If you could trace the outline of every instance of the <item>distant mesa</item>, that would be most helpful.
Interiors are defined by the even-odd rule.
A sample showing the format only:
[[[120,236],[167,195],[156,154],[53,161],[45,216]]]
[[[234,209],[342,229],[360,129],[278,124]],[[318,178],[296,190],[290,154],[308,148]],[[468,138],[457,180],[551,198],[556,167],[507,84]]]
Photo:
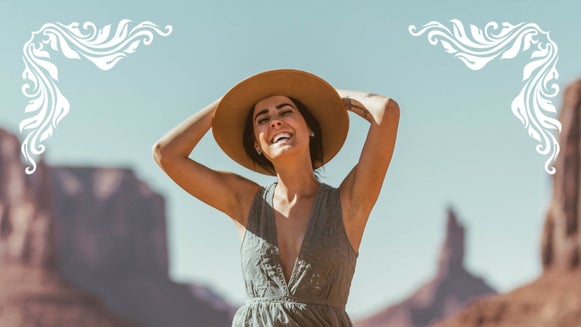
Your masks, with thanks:
[[[98,327],[137,327],[137,325],[106,308],[99,298],[73,285],[62,277],[57,271],[57,255],[55,233],[55,215],[50,193],[49,169],[42,159],[34,176],[25,175],[24,167],[20,161],[20,152],[18,138],[0,128],[0,266],[0,326],[37,327],[71,327],[75,326]]]
[[[164,199],[136,177],[129,168],[49,166],[41,160],[38,170],[33,175],[26,175],[20,159],[20,146],[17,137],[0,128],[0,265],[0,326],[45,327],[133,327],[230,326],[235,308],[212,291],[202,286],[179,284],[169,280],[166,220]]]
[[[483,296],[495,294],[494,290],[482,279],[473,275],[464,268],[465,240],[465,229],[458,220],[453,209],[449,207],[447,215],[446,237],[440,251],[436,276],[419,288],[408,298],[373,315],[355,323],[356,327],[387,327],[391,326],[404,327],[424,327],[437,320],[448,316],[457,312],[466,306],[470,301]]]

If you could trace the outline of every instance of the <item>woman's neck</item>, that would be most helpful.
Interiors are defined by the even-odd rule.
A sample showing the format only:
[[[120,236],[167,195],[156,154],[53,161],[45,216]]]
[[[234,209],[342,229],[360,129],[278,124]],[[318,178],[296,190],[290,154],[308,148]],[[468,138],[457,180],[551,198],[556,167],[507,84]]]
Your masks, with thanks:
[[[295,162],[292,164],[286,165],[282,167],[278,166],[276,168],[278,181],[277,188],[278,194],[282,197],[289,199],[307,197],[315,194],[320,183],[317,179],[312,169],[310,160],[307,167],[304,163],[300,168]]]

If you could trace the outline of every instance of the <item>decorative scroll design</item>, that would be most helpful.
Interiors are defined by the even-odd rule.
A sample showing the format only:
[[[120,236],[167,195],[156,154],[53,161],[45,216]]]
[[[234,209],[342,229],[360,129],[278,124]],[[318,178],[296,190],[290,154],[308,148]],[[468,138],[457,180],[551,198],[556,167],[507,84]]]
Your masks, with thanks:
[[[470,24],[470,31],[466,30],[460,20],[452,19],[452,30],[440,23],[435,21],[427,23],[419,30],[413,25],[409,25],[409,32],[416,37],[426,33],[429,42],[433,45],[440,43],[446,52],[452,54],[472,70],[479,70],[495,58],[506,59],[514,58],[521,51],[532,49],[531,60],[523,69],[523,80],[525,84],[520,92],[512,102],[511,108],[513,113],[521,122],[531,138],[540,143],[536,147],[536,151],[540,154],[548,157],[545,166],[545,171],[550,174],[554,174],[556,170],[552,165],[559,153],[558,135],[561,131],[561,124],[558,119],[548,116],[556,113],[556,108],[550,100],[560,92],[556,81],[558,74],[556,67],[558,59],[558,47],[551,39],[548,32],[543,31],[535,23],[522,23],[514,25],[504,22],[500,26],[495,22],[490,22],[482,29]],[[556,129],[557,135],[553,135]]]
[[[25,66],[22,77],[25,81],[21,92],[30,100],[25,109],[25,113],[31,116],[22,120],[19,125],[20,132],[25,135],[21,150],[25,158],[30,164],[25,170],[28,175],[35,172],[37,165],[34,157],[43,153],[47,147],[42,143],[49,138],[63,118],[67,115],[70,109],[70,103],[63,95],[56,83],[59,79],[57,66],[50,61],[49,48],[57,52],[61,52],[66,58],[73,59],[85,58],[102,70],[110,70],[122,59],[135,52],[140,44],[149,45],[153,41],[154,35],[168,36],[172,31],[172,26],[168,25],[163,30],[153,23],[146,21],[130,28],[131,20],[125,19],[118,23],[116,30],[112,31],[111,24],[99,29],[91,22],[86,22],[81,26],[77,21],[67,25],[59,23],[48,23],[43,25],[40,30],[32,33],[32,38],[23,45],[23,58]]]

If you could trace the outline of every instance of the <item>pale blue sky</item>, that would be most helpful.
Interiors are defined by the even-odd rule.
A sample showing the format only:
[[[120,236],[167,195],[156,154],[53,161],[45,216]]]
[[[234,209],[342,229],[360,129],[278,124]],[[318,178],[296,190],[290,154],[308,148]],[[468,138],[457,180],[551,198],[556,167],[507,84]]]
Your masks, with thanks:
[[[17,133],[27,100],[20,92],[22,84],[22,45],[46,22],[92,21],[99,26],[117,23],[126,17],[136,22],[149,20],[161,26],[172,25],[175,31],[166,38],[156,37],[150,47],[142,47],[111,70],[103,72],[86,60],[73,61],[53,52],[52,57],[59,69],[59,87],[71,103],[71,110],[47,144],[47,160],[53,164],[126,166],[134,169],[137,175],[166,197],[171,267],[171,275],[177,280],[208,284],[231,301],[240,303],[245,298],[238,253],[240,243],[231,220],[183,192],[158,169],[151,158],[151,146],[166,131],[227,91],[233,84],[254,73],[273,68],[297,68],[314,72],[339,88],[369,91],[395,97],[401,106],[401,121],[395,154],[380,197],[367,226],[347,309],[354,319],[404,297],[434,273],[443,232],[446,206],[452,205],[467,228],[466,266],[503,292],[533,279],[540,272],[539,255],[541,229],[550,193],[550,178],[544,171],[545,158],[535,152],[535,142],[529,138],[509,106],[521,87],[522,70],[531,53],[523,53],[511,60],[495,60],[480,71],[472,71],[440,48],[408,34],[408,26],[458,18],[466,24],[484,25],[488,22],[535,22],[559,45],[560,87],[581,76],[581,28],[577,15],[580,6],[574,1],[500,1],[478,2],[457,1],[390,3],[383,1],[171,1],[143,3],[57,1],[35,3],[0,0],[1,73],[0,78],[1,99],[0,126]],[[348,140],[339,155],[326,167],[322,180],[337,186],[356,161],[366,132],[366,123],[352,115]],[[234,171],[265,184],[273,180],[244,170],[226,157],[208,134],[192,156],[211,167]],[[560,93],[554,104],[561,104]]]

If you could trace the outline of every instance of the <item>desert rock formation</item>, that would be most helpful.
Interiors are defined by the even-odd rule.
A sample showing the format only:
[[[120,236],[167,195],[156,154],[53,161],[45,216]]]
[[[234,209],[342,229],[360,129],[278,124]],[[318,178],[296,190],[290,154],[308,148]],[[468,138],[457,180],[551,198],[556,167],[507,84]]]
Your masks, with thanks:
[[[570,270],[581,266],[581,210],[580,206],[581,202],[581,89],[581,80],[569,86],[565,91],[564,100],[560,116],[562,127],[560,138],[560,154],[555,164],[556,172],[553,176],[553,196],[545,222],[542,238],[542,261],[544,269]]]
[[[20,161],[19,142],[15,136],[0,129],[0,263],[2,267],[0,271],[0,326],[35,327],[133,327],[137,326],[106,309],[97,298],[73,286],[58,275],[55,268],[57,255],[54,234],[54,216],[52,202],[50,196],[50,170],[41,159],[36,174],[30,176],[24,175],[24,167]]]
[[[562,127],[560,138],[561,151],[555,164],[556,172],[553,178],[553,197],[549,207],[543,230],[541,248],[541,259],[544,270],[542,276],[529,284],[507,293],[478,301],[457,315],[435,326],[440,327],[560,327],[581,327],[581,267],[580,263],[581,245],[581,192],[581,170],[581,81],[576,81],[566,88],[560,116]]]
[[[466,270],[464,266],[465,236],[465,229],[459,222],[453,210],[449,208],[446,231],[446,236],[440,252],[438,264],[438,272],[434,278],[422,286],[408,298],[397,304],[389,307],[374,315],[356,323],[356,327],[384,327],[388,326],[409,327],[423,327],[434,321],[455,313],[461,309],[471,300],[481,296],[494,294],[496,292],[482,279],[475,276]]]
[[[145,326],[155,327],[206,326],[229,326],[234,310],[228,303],[214,296],[210,299],[200,298],[189,285],[181,285],[170,280],[167,244],[167,236],[164,199],[146,184],[138,179],[130,169],[94,167],[52,167],[54,204],[56,215],[56,225],[60,272],[68,279],[93,294],[97,294],[111,309]]]
[[[230,326],[235,308],[210,290],[198,285],[179,284],[170,280],[167,245],[165,207],[164,199],[136,177],[130,169],[95,167],[51,167],[41,160],[35,174],[26,175],[20,159],[20,147],[17,137],[0,128],[0,265],[0,326],[45,327],[131,327]]]

